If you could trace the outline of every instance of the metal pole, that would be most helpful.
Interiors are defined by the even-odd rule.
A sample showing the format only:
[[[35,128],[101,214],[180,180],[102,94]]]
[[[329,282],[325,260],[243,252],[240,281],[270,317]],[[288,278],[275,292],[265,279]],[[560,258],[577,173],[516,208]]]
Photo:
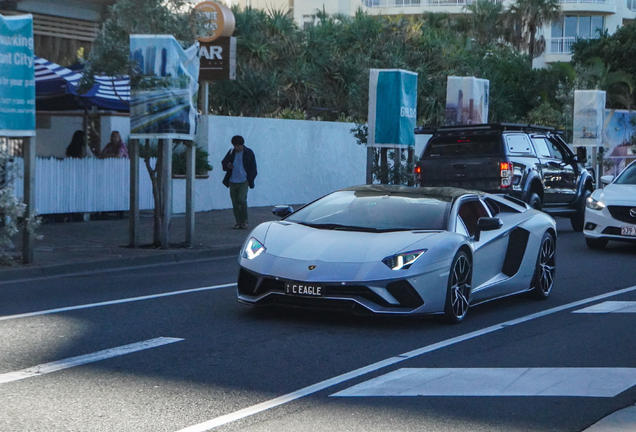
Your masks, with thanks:
[[[209,113],[209,81],[204,81],[203,84],[203,93],[204,91],[203,98],[203,110],[202,114],[204,115],[208,115]]]
[[[35,137],[25,137],[23,144],[24,168],[23,186],[24,198],[24,203],[26,206],[25,217],[29,218],[35,216],[35,180],[36,154]],[[34,263],[34,235],[24,226],[23,233],[23,241],[22,245],[23,251],[23,263]]]
[[[139,247],[139,222],[140,218],[139,203],[139,152],[140,144],[138,139],[132,139],[129,143],[130,173],[130,181],[129,230],[129,246],[135,248]]]
[[[196,146],[192,141],[190,144],[186,146],[186,217],[185,226],[186,230],[185,237],[186,246],[191,248],[193,242],[195,221],[194,200],[194,185],[196,164],[195,157]]]
[[[172,139],[160,139],[162,156],[161,191],[163,199],[161,235],[161,247],[164,249],[168,249],[170,245],[169,240],[169,233],[170,221],[172,210]]]

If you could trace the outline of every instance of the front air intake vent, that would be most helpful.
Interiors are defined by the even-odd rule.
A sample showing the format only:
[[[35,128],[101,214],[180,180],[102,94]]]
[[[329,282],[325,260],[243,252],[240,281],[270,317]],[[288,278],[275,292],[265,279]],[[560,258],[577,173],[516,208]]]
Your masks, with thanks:
[[[411,284],[405,280],[401,280],[399,281],[393,282],[387,285],[386,289],[400,304],[403,307],[416,308],[423,305],[425,303]]]

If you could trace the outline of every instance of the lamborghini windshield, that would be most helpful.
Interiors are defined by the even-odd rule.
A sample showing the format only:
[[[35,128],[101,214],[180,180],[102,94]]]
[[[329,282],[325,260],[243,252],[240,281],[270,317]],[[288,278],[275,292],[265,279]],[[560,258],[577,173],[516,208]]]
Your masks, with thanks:
[[[450,206],[450,200],[434,197],[422,197],[412,194],[395,194],[380,192],[372,192],[347,190],[332,193],[302,208],[284,220],[324,229],[357,230],[375,232],[409,230],[446,230],[447,216]]]

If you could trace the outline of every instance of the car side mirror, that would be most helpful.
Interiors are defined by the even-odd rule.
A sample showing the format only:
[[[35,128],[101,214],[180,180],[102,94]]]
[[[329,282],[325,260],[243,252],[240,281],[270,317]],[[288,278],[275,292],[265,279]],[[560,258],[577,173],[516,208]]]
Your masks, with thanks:
[[[487,217],[483,217],[478,219],[477,226],[477,230],[475,234],[475,240],[479,242],[480,232],[485,231],[491,231],[500,229],[503,225],[502,219],[496,218]]]
[[[582,146],[578,146],[576,150],[576,161],[579,163],[585,163],[587,160],[587,148]]]
[[[600,182],[602,186],[603,187],[609,184],[614,180],[614,176],[612,175],[605,175],[600,177]]]
[[[292,207],[287,205],[277,205],[272,209],[272,213],[277,216],[282,218],[289,215],[293,213],[294,211]]]

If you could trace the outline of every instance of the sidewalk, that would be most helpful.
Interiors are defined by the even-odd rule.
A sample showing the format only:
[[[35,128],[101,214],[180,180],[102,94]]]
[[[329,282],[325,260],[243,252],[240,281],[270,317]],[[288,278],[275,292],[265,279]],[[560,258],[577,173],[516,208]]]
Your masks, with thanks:
[[[193,243],[191,248],[185,248],[185,215],[174,215],[171,220],[170,235],[171,249],[157,249],[149,247],[152,241],[153,220],[152,211],[142,212],[140,220],[140,248],[129,248],[129,219],[125,213],[123,218],[116,213],[92,215],[93,220],[85,221],[63,221],[65,217],[57,216],[55,222],[46,222],[39,226],[36,232],[44,237],[34,242],[34,263],[30,264],[17,263],[12,266],[0,266],[0,281],[6,281],[88,271],[194,260],[226,255],[238,255],[239,250],[252,228],[263,222],[280,219],[271,213],[273,206],[249,208],[250,226],[247,230],[232,229],[235,223],[231,209],[196,212]],[[21,234],[13,239],[17,252],[21,253]]]

